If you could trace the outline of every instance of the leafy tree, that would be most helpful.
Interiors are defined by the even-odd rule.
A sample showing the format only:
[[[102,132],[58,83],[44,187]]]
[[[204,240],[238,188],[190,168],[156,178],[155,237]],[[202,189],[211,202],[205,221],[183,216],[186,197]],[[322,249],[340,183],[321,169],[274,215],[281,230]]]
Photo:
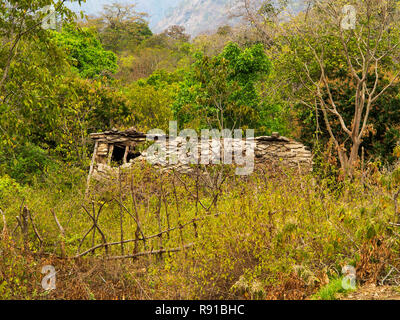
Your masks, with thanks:
[[[152,33],[146,20],[147,14],[136,11],[136,4],[124,4],[114,3],[111,5],[105,5],[100,17],[95,17],[88,20],[88,25],[96,27],[100,35],[101,40],[104,46],[107,50],[111,50],[116,53],[133,49],[144,40],[152,36]]]
[[[56,13],[62,15],[65,21],[72,21],[75,16],[64,4],[66,0],[9,0],[3,1],[0,5],[0,37],[2,44],[0,51],[0,95],[3,94],[5,84],[8,79],[12,63],[18,58],[19,46],[22,41],[36,39],[43,39],[47,37],[49,33],[41,28],[43,20],[47,14],[42,10],[47,6],[53,6]],[[82,1],[78,0],[79,4]]]
[[[341,26],[345,17],[341,9],[349,2],[340,0],[330,1],[314,1],[308,12],[292,19],[271,25],[267,16],[258,15],[258,19],[252,19],[262,32],[265,41],[269,40],[274,59],[282,77],[282,83],[289,81],[291,86],[289,93],[293,100],[309,109],[309,113],[321,111],[323,116],[319,120],[324,123],[327,133],[334,144],[342,168],[345,173],[351,175],[358,161],[362,145],[371,127],[371,116],[377,108],[378,103],[390,88],[398,84],[400,73],[397,62],[400,54],[399,43],[400,30],[397,23],[399,11],[395,1],[391,0],[377,0],[353,1],[357,12],[357,20],[354,27],[347,30]],[[334,91],[343,81],[352,90],[345,95],[349,98],[344,104],[341,100],[343,96]],[[247,4],[251,0],[245,0]]]
[[[230,129],[257,126],[262,108],[261,99],[256,87],[257,82],[267,77],[271,69],[271,65],[265,53],[262,45],[256,45],[243,50],[236,43],[229,43],[220,55],[209,57],[200,53],[196,54],[196,60],[181,87],[174,108],[176,115],[181,122],[186,124],[217,127],[221,129],[229,128]]]
[[[393,151],[400,140],[400,114],[398,111],[400,107],[400,94],[398,85],[388,89],[385,94],[378,99],[375,106],[370,113],[368,126],[363,137],[364,158],[371,158],[381,160],[382,164],[392,164],[397,158],[393,156]],[[325,145],[329,142],[330,137],[323,119],[324,116],[322,110],[313,111],[301,105],[296,105],[301,122],[305,124],[301,129],[301,139],[306,142],[309,146],[313,146],[317,143]],[[342,110],[343,117],[346,123],[351,123],[354,110],[353,104],[355,87],[353,83],[346,77],[344,72],[343,76],[338,74],[332,77],[331,86],[332,93],[336,98],[336,102],[339,110]],[[341,141],[346,139],[345,133],[343,133],[339,122],[332,121],[331,127]],[[388,79],[379,85],[378,90],[382,90],[388,83]],[[374,77],[371,74],[369,81],[373,81]],[[381,78],[389,78],[381,75]]]
[[[183,80],[184,74],[184,69],[170,73],[164,70],[159,70],[155,72],[149,77],[130,84],[124,91],[128,100],[129,110],[136,128],[143,132],[147,132],[152,129],[160,129],[167,131],[169,127],[169,121],[174,119],[172,108],[174,102],[178,91],[179,82]]]
[[[65,51],[57,45],[52,38],[48,37],[40,41],[23,41],[19,43],[18,60],[12,63],[10,69],[10,75],[4,89],[5,94],[0,105],[0,152],[8,164],[3,169],[12,170],[18,168],[19,175],[23,174],[22,170],[27,166],[17,164],[25,158],[21,153],[26,151],[25,145],[39,148],[51,156],[62,159],[71,165],[86,166],[91,147],[88,135],[92,132],[108,129],[114,126],[123,125],[129,118],[128,107],[121,91],[110,86],[110,81],[105,77],[94,80],[82,79],[76,73],[71,71]]]
[[[67,52],[72,64],[83,78],[93,78],[100,75],[108,75],[116,72],[118,67],[117,62],[117,57],[113,52],[104,50],[101,43],[97,38],[97,35],[92,30],[85,28],[80,29],[75,26],[68,25],[63,28],[62,32],[54,32],[53,36],[58,46]]]
[[[159,88],[158,90],[155,86],[134,83],[127,88],[127,93],[126,93],[129,103],[131,111],[135,120],[135,127],[142,132],[147,132],[152,129],[158,129],[167,130],[169,125],[169,121],[173,120],[173,113],[171,107],[173,101],[173,89],[169,87]]]
[[[136,50],[120,57],[120,71],[116,77],[126,82],[130,82],[149,77],[150,75],[159,70],[165,70],[171,72],[186,67],[192,62],[191,55],[192,47],[190,43],[183,41],[174,39],[164,34],[158,34],[160,35],[155,35],[143,41],[136,49]]]
[[[54,124],[58,129],[54,128],[48,132],[44,139],[52,148],[53,153],[71,164],[76,164],[83,167],[87,164],[88,156],[90,156],[91,142],[89,136],[90,133],[107,130],[114,127],[118,127],[131,124],[133,122],[126,98],[121,89],[113,87],[106,78],[91,80],[72,76],[67,78],[56,93],[57,99],[55,103],[59,106],[59,113],[53,116],[56,121]]]
[[[166,36],[178,41],[186,42],[189,41],[190,37],[190,35],[186,34],[185,31],[185,27],[176,25],[172,25],[165,30],[164,33]]]
[[[19,42],[18,55],[18,60],[14,61],[10,66],[10,72],[1,97],[0,108],[0,133],[1,137],[0,142],[0,149],[3,149],[10,157],[14,157],[13,151],[19,146],[25,144],[29,141],[40,141],[47,132],[51,131],[50,124],[55,122],[59,107],[55,102],[55,95],[63,80],[63,74],[68,73],[69,66],[64,57],[63,53],[52,42],[48,37],[40,41],[28,40]],[[53,59],[47,59],[50,55]]]

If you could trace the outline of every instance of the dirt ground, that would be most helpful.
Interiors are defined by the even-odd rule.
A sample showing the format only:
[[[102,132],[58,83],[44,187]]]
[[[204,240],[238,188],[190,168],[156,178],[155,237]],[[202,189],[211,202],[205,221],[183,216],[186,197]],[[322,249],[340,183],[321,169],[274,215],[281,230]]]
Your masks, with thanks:
[[[400,287],[384,286],[368,285],[361,288],[355,292],[349,294],[345,297],[340,298],[340,300],[400,300]]]

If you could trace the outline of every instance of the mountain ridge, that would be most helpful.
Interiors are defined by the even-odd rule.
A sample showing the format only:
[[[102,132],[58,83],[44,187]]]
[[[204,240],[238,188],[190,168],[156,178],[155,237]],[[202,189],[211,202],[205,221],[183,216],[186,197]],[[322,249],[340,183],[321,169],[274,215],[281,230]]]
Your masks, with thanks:
[[[202,33],[209,31],[215,31],[219,26],[235,24],[238,20],[233,20],[229,18],[229,10],[234,4],[235,0],[139,0],[135,1],[131,0],[88,0],[80,6],[75,3],[68,4],[70,8],[77,12],[81,10],[90,15],[95,15],[100,13],[105,4],[109,5],[115,2],[128,4],[137,3],[137,11],[149,13],[149,25],[153,32],[158,33],[162,32],[172,25],[179,25],[185,27],[187,33],[194,37]],[[296,13],[304,7],[304,0],[290,0],[290,6]]]
[[[212,31],[222,25],[235,23],[229,19],[229,9],[232,4],[232,0],[183,0],[179,5],[169,10],[171,11],[161,20],[155,25],[154,30],[159,33],[170,25],[180,25],[185,27],[187,33],[193,36],[195,36],[203,32]]]

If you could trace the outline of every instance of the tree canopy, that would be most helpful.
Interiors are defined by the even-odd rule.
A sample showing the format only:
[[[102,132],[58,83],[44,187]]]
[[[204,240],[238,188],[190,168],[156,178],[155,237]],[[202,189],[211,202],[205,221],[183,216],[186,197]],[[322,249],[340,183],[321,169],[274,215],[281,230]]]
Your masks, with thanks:
[[[174,105],[175,113],[182,124],[192,124],[196,123],[201,126],[215,126],[219,128],[242,128],[257,124],[260,112],[263,107],[257,87],[257,82],[267,77],[271,69],[271,64],[265,53],[262,44],[243,49],[234,43],[229,43],[219,55],[210,57],[198,52],[195,56],[196,60],[181,85],[177,101]]]
[[[56,43],[61,49],[65,51],[70,59],[71,64],[83,78],[93,78],[100,75],[110,75],[116,72],[118,68],[117,61],[117,56],[111,51],[106,51],[103,47],[95,32],[87,28],[78,29],[74,26],[68,25],[63,28],[62,32],[54,32],[53,36]]]

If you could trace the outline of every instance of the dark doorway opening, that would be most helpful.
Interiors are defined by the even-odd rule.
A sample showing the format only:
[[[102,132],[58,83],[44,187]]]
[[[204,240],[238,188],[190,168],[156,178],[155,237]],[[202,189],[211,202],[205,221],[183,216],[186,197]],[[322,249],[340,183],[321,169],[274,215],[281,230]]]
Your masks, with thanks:
[[[114,148],[112,158],[111,160],[113,165],[115,165],[122,166],[123,164],[124,157],[125,153],[125,149],[124,147],[120,147],[115,145]]]
[[[130,161],[135,159],[141,156],[141,153],[139,152],[129,152],[128,156],[127,157],[127,163],[131,162]]]

